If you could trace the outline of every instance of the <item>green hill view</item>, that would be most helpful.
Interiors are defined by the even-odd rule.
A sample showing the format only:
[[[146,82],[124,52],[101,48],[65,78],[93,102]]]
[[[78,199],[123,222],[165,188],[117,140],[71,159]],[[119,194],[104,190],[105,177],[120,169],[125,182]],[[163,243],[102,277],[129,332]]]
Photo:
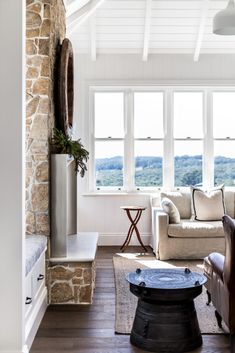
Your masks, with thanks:
[[[202,155],[191,156],[185,155],[183,156],[175,156],[175,185],[179,186],[202,185]],[[138,187],[155,187],[162,186],[162,157],[151,157],[145,156],[143,157],[137,157],[135,161],[135,185]],[[102,186],[110,186],[121,187],[123,184],[123,159],[119,156],[111,158],[96,159],[96,183],[97,187]],[[215,157],[215,185],[223,183],[228,186],[235,186],[235,158],[228,158],[221,156]]]

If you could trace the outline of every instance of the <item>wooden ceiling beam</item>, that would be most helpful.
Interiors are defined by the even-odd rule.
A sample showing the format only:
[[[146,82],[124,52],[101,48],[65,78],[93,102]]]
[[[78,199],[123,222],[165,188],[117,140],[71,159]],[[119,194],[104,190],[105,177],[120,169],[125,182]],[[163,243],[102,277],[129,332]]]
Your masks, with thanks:
[[[194,61],[197,62],[199,58],[200,53],[203,40],[204,33],[208,10],[209,6],[209,1],[211,0],[204,0],[203,2],[200,19],[197,36],[195,49],[194,54]]]
[[[67,17],[67,33],[70,34],[90,17],[105,0],[91,0],[82,7]]]
[[[144,32],[143,51],[142,59],[143,61],[147,61],[148,59],[149,45],[150,37],[151,19],[152,1],[153,0],[146,0],[145,19]]]

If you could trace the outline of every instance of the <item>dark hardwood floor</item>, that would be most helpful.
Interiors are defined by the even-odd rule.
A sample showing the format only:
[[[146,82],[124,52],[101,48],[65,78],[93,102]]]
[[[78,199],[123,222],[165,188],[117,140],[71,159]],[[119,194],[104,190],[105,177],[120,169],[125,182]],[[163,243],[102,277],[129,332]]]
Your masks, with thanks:
[[[50,306],[47,311],[43,319],[31,349],[29,353],[56,353],[60,352],[79,353],[141,353],[146,352],[132,346],[129,341],[129,335],[116,335],[114,332],[115,308],[115,290],[113,266],[112,260],[113,254],[120,251],[118,247],[99,247],[97,255],[97,263],[96,286],[93,303],[92,305],[87,305],[74,306],[70,305]],[[191,353],[229,353],[229,340],[228,336],[220,335],[203,335],[203,346]],[[127,251],[137,252],[141,249],[137,247],[129,247]]]

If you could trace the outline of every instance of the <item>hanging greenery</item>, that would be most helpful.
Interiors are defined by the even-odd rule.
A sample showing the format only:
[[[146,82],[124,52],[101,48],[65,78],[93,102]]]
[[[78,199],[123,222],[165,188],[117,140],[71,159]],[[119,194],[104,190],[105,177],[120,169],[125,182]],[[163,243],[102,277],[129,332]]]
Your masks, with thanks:
[[[54,127],[53,132],[53,136],[51,140],[52,152],[54,153],[63,154],[67,154],[73,158],[75,162],[75,169],[76,173],[80,173],[81,177],[85,176],[84,175],[87,170],[86,164],[87,162],[89,157],[89,153],[80,142],[80,139],[76,140],[72,140],[72,137],[66,134],[62,131]]]

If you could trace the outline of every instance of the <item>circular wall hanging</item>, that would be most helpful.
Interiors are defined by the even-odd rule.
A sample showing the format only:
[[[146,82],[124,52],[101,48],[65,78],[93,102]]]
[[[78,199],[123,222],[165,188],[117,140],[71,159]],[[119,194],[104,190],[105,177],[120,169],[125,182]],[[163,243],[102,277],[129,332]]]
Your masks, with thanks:
[[[61,47],[59,63],[59,80],[58,95],[59,111],[58,109],[59,120],[58,124],[60,129],[66,134],[68,134],[69,130],[73,125],[73,115],[74,93],[74,71],[73,54],[73,50],[72,45],[69,39],[65,38],[62,43]]]

